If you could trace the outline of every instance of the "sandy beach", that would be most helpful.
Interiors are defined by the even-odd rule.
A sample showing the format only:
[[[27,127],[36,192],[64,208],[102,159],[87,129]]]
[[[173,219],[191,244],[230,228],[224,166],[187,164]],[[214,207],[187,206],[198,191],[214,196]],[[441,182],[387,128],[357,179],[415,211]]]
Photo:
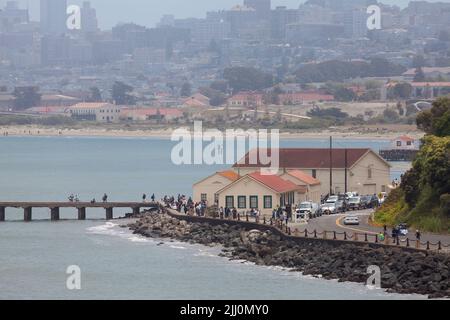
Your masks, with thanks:
[[[28,125],[20,126],[16,125],[14,126],[4,126],[0,127],[0,137],[11,136],[59,136],[90,137],[137,137],[160,138],[170,139],[175,128],[140,129],[131,129],[107,128],[100,126],[97,128],[92,127],[80,128],[63,128]],[[424,133],[418,130],[413,126],[397,126],[383,125],[385,126],[361,127],[339,127],[318,131],[296,131],[280,130],[280,137],[283,139],[323,139],[332,136],[339,139],[385,139],[390,140],[402,135],[407,135],[417,139],[423,137]],[[192,130],[192,128],[186,127],[186,129]]]

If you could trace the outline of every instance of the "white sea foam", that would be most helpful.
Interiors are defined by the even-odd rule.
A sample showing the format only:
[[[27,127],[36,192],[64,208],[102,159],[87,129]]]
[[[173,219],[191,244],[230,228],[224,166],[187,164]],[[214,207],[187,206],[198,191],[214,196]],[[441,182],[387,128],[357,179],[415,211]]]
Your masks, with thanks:
[[[118,223],[110,222],[106,222],[105,224],[97,226],[87,228],[87,232],[90,234],[104,235],[113,236],[117,236],[123,239],[129,240],[130,242],[140,243],[155,242],[153,241],[138,235],[133,234],[127,230],[120,228]]]

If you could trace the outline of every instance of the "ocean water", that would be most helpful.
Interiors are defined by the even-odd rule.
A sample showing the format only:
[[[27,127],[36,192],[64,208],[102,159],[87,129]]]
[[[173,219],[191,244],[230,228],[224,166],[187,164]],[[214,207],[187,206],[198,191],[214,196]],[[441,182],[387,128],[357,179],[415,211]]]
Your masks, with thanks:
[[[30,223],[22,223],[22,210],[7,209],[7,222],[0,223],[0,299],[336,299],[421,299],[425,297],[388,294],[380,290],[371,290],[362,285],[316,279],[278,268],[261,267],[218,257],[219,249],[181,243],[146,239],[132,234],[119,225],[125,221],[108,222],[94,219],[105,217],[102,210],[87,210],[88,222],[65,220],[56,223],[48,222],[49,214],[47,209],[35,209],[32,217],[38,221]],[[171,164],[170,153],[174,143],[166,139],[134,138],[8,137],[0,137],[0,201],[64,201],[70,193],[78,194],[82,200],[99,199],[106,191],[111,201],[139,201],[143,193],[156,194],[159,198],[166,194],[190,194],[193,182],[226,166],[196,166],[182,167]],[[81,268],[81,290],[71,291],[66,288],[66,268],[75,264]],[[337,140],[336,147],[370,147],[377,149],[388,145],[389,141]],[[328,140],[285,140],[281,145],[288,147],[326,147]],[[76,218],[75,210],[62,210],[62,219]],[[393,176],[401,173],[407,165],[397,168]],[[123,215],[127,210],[115,211],[115,218]]]

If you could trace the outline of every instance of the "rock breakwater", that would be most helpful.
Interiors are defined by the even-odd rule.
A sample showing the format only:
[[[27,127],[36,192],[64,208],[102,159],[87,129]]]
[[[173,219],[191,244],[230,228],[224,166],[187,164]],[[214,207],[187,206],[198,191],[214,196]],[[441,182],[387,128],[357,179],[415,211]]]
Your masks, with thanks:
[[[245,260],[259,265],[284,267],[296,272],[328,279],[337,279],[342,282],[366,283],[369,276],[367,272],[369,266],[378,266],[381,271],[381,287],[389,292],[427,295],[431,298],[450,298],[450,256],[443,254],[409,251],[399,248],[362,246],[350,243],[335,245],[331,241],[297,242],[283,239],[271,231],[248,230],[242,225],[232,225],[224,224],[214,225],[207,223],[192,223],[177,219],[165,214],[149,213],[128,226],[134,233],[147,237],[159,239],[172,239],[180,241],[208,246],[223,246],[221,256],[235,260]]]

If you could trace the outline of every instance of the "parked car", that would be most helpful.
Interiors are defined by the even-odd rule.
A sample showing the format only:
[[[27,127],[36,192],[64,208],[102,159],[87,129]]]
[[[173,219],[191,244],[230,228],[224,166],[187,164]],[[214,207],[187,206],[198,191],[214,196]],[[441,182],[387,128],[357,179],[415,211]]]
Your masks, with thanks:
[[[361,199],[361,208],[365,209],[370,207],[371,201],[371,196],[362,196],[360,197]]]
[[[354,197],[357,197],[358,195],[358,193],[356,192],[348,192],[345,194],[347,202],[350,198]]]
[[[407,236],[408,234],[409,233],[407,224],[403,223],[399,224],[396,228],[398,230],[398,234],[403,236]]]
[[[336,213],[343,213],[347,211],[346,205],[345,201],[341,200],[339,200],[335,202]]]
[[[320,215],[319,210],[319,205],[316,203],[308,201],[309,202],[302,202],[298,208],[297,207],[296,213],[301,214],[306,214],[310,217],[308,218],[315,218],[319,216]]]
[[[323,204],[320,209],[320,210],[322,214],[326,214],[328,215],[337,213],[336,208],[336,201],[329,200]]]
[[[373,196],[367,196],[368,199],[367,202],[366,208],[377,208],[379,205],[379,200],[377,196],[375,195],[371,195]]]
[[[349,199],[348,205],[348,209],[351,210],[359,210],[363,208],[363,203],[362,205],[361,197],[353,197]]]
[[[349,215],[344,218],[344,225],[359,225],[360,223],[359,219],[358,217],[353,215]]]
[[[338,200],[339,200],[339,196],[335,195],[333,195],[329,197],[326,202],[334,202]]]

